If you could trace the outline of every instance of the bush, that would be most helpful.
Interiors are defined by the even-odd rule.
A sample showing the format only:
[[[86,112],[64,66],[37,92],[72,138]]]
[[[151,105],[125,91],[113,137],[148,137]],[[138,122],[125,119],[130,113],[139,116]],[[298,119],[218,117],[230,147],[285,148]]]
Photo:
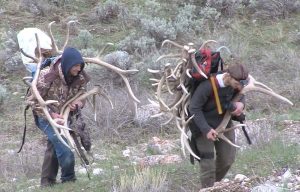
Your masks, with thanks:
[[[126,38],[119,42],[118,47],[118,48],[123,50],[131,54],[138,53],[139,55],[143,55],[149,53],[155,45],[156,42],[154,38],[146,36],[137,35],[136,33],[130,33],[132,34],[126,37]]]
[[[244,4],[243,0],[208,0],[206,4],[206,6],[216,9],[222,16],[228,17],[232,17],[236,14],[239,9],[240,6]]]
[[[104,23],[110,23],[114,20],[112,19],[116,19],[121,11],[122,4],[117,1],[113,0],[107,0],[102,7],[100,2],[96,8],[95,7],[96,11],[96,16],[98,19],[100,21]]]
[[[146,18],[141,20],[142,30],[152,38],[154,38],[157,42],[161,42],[166,39],[175,40],[177,35],[176,29],[174,27],[171,22],[161,18],[155,17],[153,18]]]
[[[198,18],[197,17],[196,10],[196,6],[192,5],[186,4],[183,8],[178,11],[178,13],[173,22],[173,24],[178,34],[178,38],[184,39],[186,41],[191,41],[190,39],[196,35],[196,33],[201,32],[202,28],[202,20]]]
[[[217,30],[217,27],[219,24],[221,16],[221,13],[216,10],[215,8],[210,7],[206,7],[202,9],[201,9],[199,13],[200,17],[201,19],[202,17],[202,28],[209,30],[210,33],[213,33],[216,28]]]
[[[78,34],[76,43],[78,48],[83,49],[87,49],[89,46],[90,48],[93,41],[93,37],[91,33],[87,30],[80,30],[79,34]]]
[[[249,8],[252,10],[253,14],[254,12],[253,17],[259,19],[272,19],[270,20],[279,19],[284,19],[290,16],[291,14],[296,13],[300,10],[300,4],[298,0],[288,0],[290,1],[284,0],[275,0],[271,1],[267,0],[251,0],[250,3]]]
[[[6,88],[4,86],[0,85],[0,112],[2,109],[3,104],[6,99],[8,95]]]
[[[45,0],[39,1],[41,0],[22,0],[20,4],[20,11],[22,11],[24,10],[29,12],[36,16],[49,16],[51,13],[56,12],[57,12],[57,9],[56,9],[48,3],[49,2]]]
[[[21,55],[18,51],[17,35],[15,31],[11,30],[9,30],[1,36],[1,42],[2,42],[0,47],[4,49],[1,51],[0,52],[0,61],[4,63],[3,68],[6,70],[4,71],[10,72],[19,70],[23,68],[21,57]]]

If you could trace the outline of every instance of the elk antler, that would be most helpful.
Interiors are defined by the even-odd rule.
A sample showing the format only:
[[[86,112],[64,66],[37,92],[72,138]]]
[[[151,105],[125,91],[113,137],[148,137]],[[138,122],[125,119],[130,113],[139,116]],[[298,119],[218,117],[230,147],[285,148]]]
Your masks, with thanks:
[[[83,58],[86,63],[91,63],[100,65],[105,67],[115,72],[122,77],[123,81],[124,81],[127,88],[127,90],[129,94],[134,101],[138,103],[140,102],[135,96],[132,90],[128,80],[126,76],[126,75],[131,74],[138,72],[139,71],[135,69],[131,70],[123,70],[110,64],[103,61],[98,58],[89,58],[85,57]]]
[[[61,52],[64,50],[68,43],[69,37],[70,25],[73,23],[78,23],[78,21],[76,20],[72,20],[67,23],[67,30],[65,42],[63,46],[62,50],[59,50],[57,44],[56,45],[55,41],[51,28],[53,23],[54,25],[55,21],[50,22],[48,25],[48,32],[51,40],[52,46],[52,55],[55,55],[63,53]]]
[[[131,88],[128,80],[126,76],[126,75],[138,72],[138,70],[123,70],[117,67],[103,61],[98,58],[89,58],[85,57],[83,58],[86,63],[91,63],[100,65],[105,67],[115,72],[120,75],[125,83],[126,86],[129,93],[129,94],[134,101],[138,103],[140,102],[135,96]],[[56,22],[54,21],[48,24],[48,31],[51,39],[52,45],[52,50],[53,54],[60,54],[63,52],[59,50],[58,50],[57,46],[55,42],[54,37],[52,33],[51,28],[52,24]],[[69,29],[71,24],[74,23],[78,22],[79,21],[74,21],[72,20],[67,23],[67,31],[66,38],[63,49],[62,50],[65,48],[69,39]],[[100,51],[100,55],[108,45],[112,45],[113,44],[109,43]]]
[[[241,90],[239,94],[238,94],[234,97],[233,102],[239,101],[240,97],[243,95],[244,95],[249,92],[260,92],[274,97],[288,104],[293,105],[293,104],[291,101],[284,97],[276,93],[271,89],[262,83],[257,81],[250,75],[248,77],[249,83]],[[231,142],[229,139],[224,136],[224,132],[231,130],[230,128],[226,128],[231,118],[231,113],[228,111],[227,110],[223,118],[223,119],[219,125],[216,129],[217,134],[218,132],[218,137],[229,143],[231,145],[236,147],[240,147]],[[243,126],[245,125],[243,124],[239,124],[232,128],[233,129]]]

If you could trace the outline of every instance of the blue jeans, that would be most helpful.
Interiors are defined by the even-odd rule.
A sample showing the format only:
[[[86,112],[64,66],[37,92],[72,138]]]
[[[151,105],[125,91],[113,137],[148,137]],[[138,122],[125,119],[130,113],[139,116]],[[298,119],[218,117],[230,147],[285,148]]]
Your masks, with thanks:
[[[76,180],[75,173],[74,169],[75,163],[74,153],[66,146],[59,140],[57,136],[49,122],[45,119],[41,117],[37,116],[35,116],[35,122],[39,129],[43,131],[47,136],[49,141],[51,142],[54,147],[55,152],[58,160],[58,162],[61,168],[61,181],[63,182]]]

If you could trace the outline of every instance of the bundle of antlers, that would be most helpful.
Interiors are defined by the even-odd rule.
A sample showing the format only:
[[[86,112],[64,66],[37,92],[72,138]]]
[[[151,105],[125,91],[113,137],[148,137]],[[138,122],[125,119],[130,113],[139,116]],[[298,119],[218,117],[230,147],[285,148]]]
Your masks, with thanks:
[[[57,124],[57,119],[53,119],[50,114],[48,110],[48,105],[58,103],[58,101],[52,100],[44,100],[41,96],[37,88],[37,85],[40,72],[40,68],[43,58],[41,53],[40,42],[37,34],[35,34],[36,41],[37,43],[38,57],[33,56],[28,54],[21,50],[21,53],[27,57],[31,58],[36,64],[36,74],[30,83],[30,78],[24,77],[23,81],[32,88],[33,95],[37,101],[39,106],[43,111],[47,119],[53,128],[60,141],[65,145],[78,154],[81,160],[83,160],[82,153],[76,145],[74,140],[70,134],[71,129],[68,126],[68,120],[70,109],[69,104],[74,101],[79,100],[83,100],[90,96],[103,95],[107,100],[108,98],[101,90],[98,85],[92,89],[86,92],[79,91],[76,95],[65,103],[60,112],[64,119],[64,125]],[[84,62],[87,63],[96,64],[107,68],[115,72],[120,75],[125,83],[128,93],[135,103],[139,103],[140,102],[134,95],[126,75],[132,74],[137,72],[139,70],[123,70],[110,64],[103,61],[98,57],[91,58],[83,57]],[[53,33],[52,35],[51,27],[54,22],[49,23],[48,28],[48,33],[51,39],[52,46],[51,55],[60,55],[63,51],[67,44],[69,39],[69,33],[70,25],[77,21],[69,21],[67,25],[67,33],[65,42],[63,48],[59,50],[54,40]],[[84,165],[87,165],[86,161],[83,161]],[[63,136],[66,140],[66,141],[61,137]],[[109,101],[112,106],[112,103],[109,99]]]
[[[190,90],[188,86],[191,76],[190,72],[193,67],[204,77],[207,78],[206,74],[203,71],[198,65],[195,58],[195,54],[196,50],[193,43],[189,43],[188,45],[180,45],[170,40],[166,40],[162,43],[162,47],[169,44],[178,48],[181,52],[174,54],[168,54],[160,56],[157,60],[157,62],[166,58],[177,60],[174,64],[168,63],[165,64],[163,70],[156,70],[148,69],[149,73],[158,74],[162,77],[159,79],[149,79],[154,82],[151,86],[157,86],[155,95],[160,108],[160,113],[152,116],[155,117],[165,114],[169,114],[171,117],[165,124],[175,120],[177,128],[178,128],[181,134],[181,144],[183,153],[185,156],[185,147],[191,155],[200,160],[200,159],[192,150],[189,144],[188,124],[194,116],[189,117],[188,112],[188,107],[191,95]],[[274,97],[291,105],[294,104],[286,98],[276,93],[271,89],[265,85],[257,81],[249,74],[249,83],[234,97],[233,101],[238,101],[241,96],[249,92],[260,92]],[[244,126],[244,124],[238,124],[230,128],[226,128],[231,118],[231,112],[226,111],[223,119],[219,126],[216,129],[219,138],[223,139],[231,145],[236,147],[240,147],[233,143],[227,138],[224,136],[224,132]],[[163,95],[167,93],[173,97],[173,101],[169,104],[164,99]],[[213,40],[208,40],[202,44],[199,50],[203,49],[210,43],[218,43]],[[223,46],[216,50],[219,51],[223,48],[229,49]]]

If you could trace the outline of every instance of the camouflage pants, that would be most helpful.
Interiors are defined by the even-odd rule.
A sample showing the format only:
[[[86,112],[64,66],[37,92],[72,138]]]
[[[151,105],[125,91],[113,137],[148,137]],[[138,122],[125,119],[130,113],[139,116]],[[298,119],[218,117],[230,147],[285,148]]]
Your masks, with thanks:
[[[201,135],[200,137],[196,138],[196,145],[199,152],[201,158],[200,165],[200,177],[202,188],[210,187],[214,185],[214,182],[219,181],[224,177],[230,168],[234,161],[236,153],[236,148],[228,144],[228,143],[221,139],[218,141],[213,142],[213,141],[207,139],[205,135]],[[224,134],[230,141],[235,142],[235,131],[233,130],[227,132]]]

